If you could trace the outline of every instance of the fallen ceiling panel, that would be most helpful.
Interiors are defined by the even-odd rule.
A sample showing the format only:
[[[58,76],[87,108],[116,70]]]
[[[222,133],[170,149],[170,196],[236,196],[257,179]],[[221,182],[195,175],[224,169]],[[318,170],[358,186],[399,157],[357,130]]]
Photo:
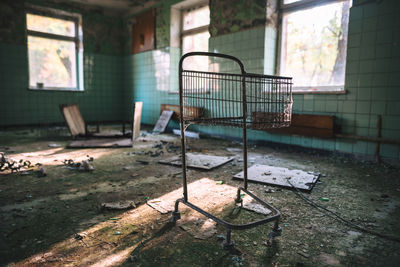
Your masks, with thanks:
[[[209,170],[218,167],[229,162],[233,160],[233,157],[214,156],[210,155],[190,153],[186,153],[186,163],[188,167]],[[182,165],[181,156],[175,156],[167,159],[161,160],[160,159],[159,163],[172,165],[176,166],[180,166]]]
[[[300,170],[290,170],[286,168],[255,164],[248,168],[248,181],[291,188],[293,188],[292,185],[297,188],[301,190],[307,191],[311,191],[314,186],[319,178],[319,173],[307,172]],[[243,180],[243,171],[233,176],[233,178]],[[289,178],[290,184],[288,181]]]

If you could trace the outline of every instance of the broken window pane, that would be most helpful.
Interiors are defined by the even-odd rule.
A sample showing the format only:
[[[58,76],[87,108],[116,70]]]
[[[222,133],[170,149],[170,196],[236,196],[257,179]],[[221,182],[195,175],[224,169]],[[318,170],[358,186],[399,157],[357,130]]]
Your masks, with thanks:
[[[345,69],[349,7],[349,1],[344,2],[334,3],[289,13],[283,13],[283,24],[281,66],[280,73],[281,75],[293,77],[294,87],[294,91],[298,87],[304,87],[300,90],[325,90],[334,90],[332,86],[342,86],[335,90],[343,90]]]
[[[210,23],[210,15],[209,6],[205,6],[200,8],[188,11],[184,11],[183,14],[183,30],[187,30],[196,28],[207,25]]]
[[[75,37],[76,33],[75,32],[75,22],[61,19],[43,16],[31,14],[27,14],[27,29],[29,30],[60,35],[68,36],[71,37]]]
[[[29,63],[30,87],[36,87],[40,88],[47,87],[54,87],[75,88],[77,87],[76,80],[76,62],[75,43],[72,41],[64,41],[38,37],[28,36]]]
[[[190,35],[183,36],[182,41],[182,52],[183,54],[194,51],[199,51],[208,52],[208,40],[210,35],[208,31]],[[185,59],[183,68],[189,70],[204,71],[208,71],[208,57],[202,56],[196,56],[194,57],[190,57]]]

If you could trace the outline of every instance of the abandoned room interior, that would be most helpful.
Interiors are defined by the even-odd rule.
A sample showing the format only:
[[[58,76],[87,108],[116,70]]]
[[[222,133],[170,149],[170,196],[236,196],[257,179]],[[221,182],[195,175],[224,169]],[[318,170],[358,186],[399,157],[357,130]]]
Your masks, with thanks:
[[[0,266],[400,266],[400,1],[392,0],[7,0],[0,0]]]

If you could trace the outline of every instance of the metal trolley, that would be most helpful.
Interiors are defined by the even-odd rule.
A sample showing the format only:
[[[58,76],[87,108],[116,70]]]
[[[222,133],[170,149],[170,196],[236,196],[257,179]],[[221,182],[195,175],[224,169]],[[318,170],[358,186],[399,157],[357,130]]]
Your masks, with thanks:
[[[233,245],[231,238],[231,230],[248,229],[266,223],[274,221],[269,237],[273,238],[280,235],[281,230],[279,226],[280,212],[275,208],[262,200],[248,190],[247,161],[247,129],[262,130],[272,128],[286,127],[290,125],[292,109],[292,78],[275,76],[246,73],[242,62],[235,57],[223,54],[203,52],[192,52],[182,56],[179,63],[179,86],[180,118],[183,185],[183,198],[177,199],[170,221],[175,222],[181,218],[179,210],[179,203],[184,204],[220,224],[226,228],[227,232],[226,238],[223,244],[225,248]],[[272,214],[260,220],[245,224],[232,224],[221,219],[190,203],[188,197],[186,163],[185,130],[191,124],[219,125],[243,128],[243,158],[244,186],[238,188],[235,203],[242,205],[241,192],[243,191],[260,204],[271,210]],[[235,67],[241,72],[228,71],[231,73],[188,70],[183,69],[184,60],[195,56],[208,58],[210,65],[219,69],[231,69]],[[199,116],[193,113],[192,107],[201,108],[204,112]]]

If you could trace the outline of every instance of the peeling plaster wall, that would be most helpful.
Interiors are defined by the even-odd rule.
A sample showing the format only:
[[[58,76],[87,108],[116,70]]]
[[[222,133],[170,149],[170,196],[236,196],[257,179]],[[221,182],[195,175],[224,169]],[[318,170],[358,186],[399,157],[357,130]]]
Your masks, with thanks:
[[[210,0],[210,15],[211,19],[209,28],[211,36],[214,37],[219,35],[237,32],[259,26],[262,26],[266,24],[266,0],[243,0],[239,1],[223,0]]]
[[[90,16],[86,15],[83,15],[83,24],[84,48],[91,52],[105,54],[120,54],[123,52],[122,35],[122,22],[119,18],[111,17],[107,17],[101,14],[91,14]]]
[[[84,50],[95,53],[120,55],[123,51],[122,38],[123,34],[122,27],[123,20],[118,16],[114,16],[106,15],[104,11],[98,8],[86,7],[85,6],[72,3],[67,5],[65,4],[59,4],[54,0],[50,0],[34,1],[30,0],[29,3],[42,6],[54,8],[77,13],[82,14],[82,23]]]
[[[170,43],[170,5],[164,5],[156,8],[156,28],[155,32],[156,44],[156,49],[165,48],[163,47],[168,47]]]
[[[25,15],[23,11],[24,7],[24,1],[19,1],[6,0],[0,2],[0,43],[14,44],[23,45],[25,44]]]

